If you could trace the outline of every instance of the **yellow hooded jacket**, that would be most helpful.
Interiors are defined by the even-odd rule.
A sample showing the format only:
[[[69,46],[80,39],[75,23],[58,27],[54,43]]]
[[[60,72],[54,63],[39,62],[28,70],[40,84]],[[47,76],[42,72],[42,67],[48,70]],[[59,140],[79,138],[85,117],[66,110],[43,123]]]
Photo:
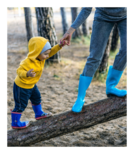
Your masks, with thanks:
[[[36,59],[37,57],[41,52],[43,48],[48,40],[42,37],[35,37],[31,38],[28,44],[29,52],[26,58],[22,61],[21,62],[19,68],[17,70],[17,75],[15,79],[15,84],[22,88],[29,89],[33,88],[34,86],[39,80],[43,71],[44,66],[46,58],[44,61],[40,61]],[[59,45],[60,44],[58,44],[51,48],[51,51],[49,55],[49,58],[57,53],[61,48]],[[35,77],[28,77],[26,76],[27,72],[31,69],[35,69],[33,70],[36,74]]]

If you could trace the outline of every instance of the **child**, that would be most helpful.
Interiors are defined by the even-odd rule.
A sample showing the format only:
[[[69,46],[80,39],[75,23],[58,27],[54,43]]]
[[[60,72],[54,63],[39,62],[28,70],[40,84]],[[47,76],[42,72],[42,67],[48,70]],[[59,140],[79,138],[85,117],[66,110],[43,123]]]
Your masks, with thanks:
[[[17,75],[14,82],[13,91],[14,99],[15,103],[15,107],[11,113],[12,123],[11,125],[13,129],[20,129],[28,127],[30,123],[28,122],[30,121],[21,122],[20,120],[22,112],[24,111],[28,104],[28,103],[29,98],[31,101],[32,107],[35,113],[35,116],[36,120],[37,120],[51,116],[51,115],[52,114],[43,112],[41,105],[41,95],[38,89],[36,84],[39,80],[43,71],[45,60],[57,53],[65,44],[64,43],[65,41],[58,44],[51,48],[51,46],[47,39],[46,39],[42,37],[35,37],[31,38],[28,45],[29,51],[29,52],[26,58],[21,62],[19,67],[17,70]]]

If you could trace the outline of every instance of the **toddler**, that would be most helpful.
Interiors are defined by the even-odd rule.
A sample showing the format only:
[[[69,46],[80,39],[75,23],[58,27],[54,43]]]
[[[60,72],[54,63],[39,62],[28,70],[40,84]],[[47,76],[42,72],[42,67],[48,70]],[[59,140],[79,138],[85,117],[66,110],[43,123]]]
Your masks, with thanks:
[[[28,127],[30,123],[27,121],[21,122],[20,120],[22,112],[24,111],[28,104],[28,100],[30,99],[32,106],[33,109],[35,113],[35,116],[36,120],[37,120],[48,117],[52,115],[51,113],[47,113],[43,112],[41,104],[41,95],[39,90],[36,84],[39,80],[43,71],[45,60],[49,58],[55,54],[65,45],[65,41],[60,43],[56,45],[51,48],[51,46],[48,40],[42,37],[35,37],[31,38],[28,44],[29,53],[25,59],[21,61],[19,68],[17,70],[17,75],[14,82],[13,88],[13,92],[15,104],[15,108],[12,110],[11,115],[12,121],[11,125],[13,129],[20,129]]]

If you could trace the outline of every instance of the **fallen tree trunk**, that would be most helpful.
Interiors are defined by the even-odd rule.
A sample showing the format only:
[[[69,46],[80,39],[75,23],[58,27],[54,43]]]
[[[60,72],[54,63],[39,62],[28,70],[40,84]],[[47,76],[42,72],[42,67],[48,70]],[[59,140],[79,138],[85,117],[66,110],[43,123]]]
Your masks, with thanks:
[[[36,143],[40,141],[47,140],[51,138],[65,134],[70,133],[77,130],[93,126],[97,124],[101,123],[124,116],[126,116],[126,97],[119,98],[117,97],[111,97],[113,98],[109,98],[87,105],[85,105],[81,113],[73,113],[72,111],[68,111],[57,115],[55,115],[46,119],[42,119],[34,122],[32,122],[30,126],[22,130],[9,130],[8,133],[8,146],[28,146],[32,144]]]

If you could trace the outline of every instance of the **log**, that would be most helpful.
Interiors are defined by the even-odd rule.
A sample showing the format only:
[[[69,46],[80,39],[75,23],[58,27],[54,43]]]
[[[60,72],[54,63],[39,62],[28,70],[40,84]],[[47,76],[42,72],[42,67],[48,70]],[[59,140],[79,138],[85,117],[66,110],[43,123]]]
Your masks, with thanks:
[[[124,116],[126,116],[126,97],[120,97],[122,98],[116,97],[110,97],[112,98],[107,98],[91,104],[87,105],[85,105],[80,113],[75,113],[71,111],[64,112],[45,119],[43,119],[33,122],[31,122],[30,126],[24,129],[20,130],[9,130],[7,135],[8,139],[7,142],[8,146],[28,146],[38,142],[46,140],[69,133],[82,129],[94,126],[95,125],[115,119]]]

